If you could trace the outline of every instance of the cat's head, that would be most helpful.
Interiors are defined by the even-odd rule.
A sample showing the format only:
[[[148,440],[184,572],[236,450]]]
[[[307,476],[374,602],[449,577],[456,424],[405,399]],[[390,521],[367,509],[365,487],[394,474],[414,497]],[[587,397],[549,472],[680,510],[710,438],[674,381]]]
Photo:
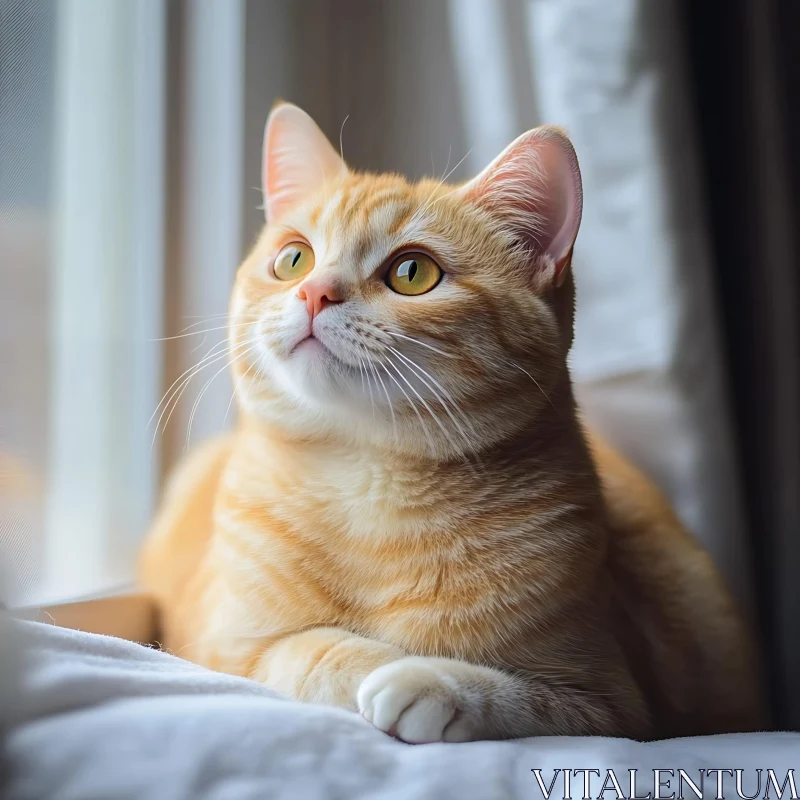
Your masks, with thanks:
[[[530,424],[549,400],[548,393],[563,380],[572,333],[572,285],[570,259],[582,212],[581,180],[574,151],[563,133],[546,126],[520,136],[474,179],[457,188],[434,179],[412,183],[397,175],[375,175],[352,172],[308,115],[286,103],[272,110],[264,136],[263,189],[267,226],[239,271],[232,299],[230,339],[236,358],[234,372],[239,402],[246,412],[297,436],[346,436],[411,454],[447,458],[474,452]]]

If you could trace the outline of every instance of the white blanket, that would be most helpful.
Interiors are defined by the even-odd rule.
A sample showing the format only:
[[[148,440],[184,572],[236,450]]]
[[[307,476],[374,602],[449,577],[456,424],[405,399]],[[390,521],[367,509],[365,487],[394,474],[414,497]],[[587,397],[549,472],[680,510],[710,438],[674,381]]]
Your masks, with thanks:
[[[551,800],[564,797],[563,770],[599,770],[599,776],[588,772],[591,798],[598,797],[608,770],[613,770],[624,794],[629,794],[629,769],[637,769],[637,795],[654,792],[653,769],[674,770],[675,777],[661,772],[663,798],[678,792],[678,768],[697,782],[701,769],[743,769],[744,792],[755,794],[756,768],[762,769],[762,798],[770,767],[782,785],[789,769],[800,768],[800,734],[771,733],[675,740],[646,744],[625,740],[590,738],[539,738],[515,741],[409,746],[383,735],[353,713],[286,700],[254,682],[211,672],[160,652],[120,640],[29,622],[18,622],[14,631],[25,645],[24,664],[14,696],[18,700],[6,744],[8,786],[3,796],[21,800],[143,798],[356,798],[480,798],[543,798],[535,768],[546,790],[555,776]],[[584,773],[571,774],[571,797],[582,798]],[[735,777],[722,772],[724,797],[736,797]],[[705,776],[705,798],[717,796],[715,773]],[[2,644],[6,655],[20,644],[5,637]],[[619,795],[610,787],[601,796],[611,800]],[[685,784],[684,797],[693,798],[697,795]]]

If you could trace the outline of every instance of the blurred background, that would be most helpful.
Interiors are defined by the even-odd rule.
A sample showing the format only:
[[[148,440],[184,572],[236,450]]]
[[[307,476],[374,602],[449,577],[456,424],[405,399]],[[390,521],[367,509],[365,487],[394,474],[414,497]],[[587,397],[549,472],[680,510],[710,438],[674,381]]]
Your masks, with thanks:
[[[236,267],[263,223],[260,188],[261,132],[274,99],[289,99],[309,111],[354,168],[439,176],[454,167],[453,182],[475,174],[518,134],[542,121],[564,125],[574,141],[584,174],[585,212],[574,261],[579,299],[572,365],[578,396],[590,420],[656,479],[715,558],[763,643],[776,720],[781,727],[800,727],[800,579],[797,290],[800,157],[789,145],[800,140],[797,45],[800,4],[790,0],[137,0],[0,0],[0,558],[11,572],[10,603],[36,604],[107,592],[131,583],[137,546],[152,514],[163,476],[188,445],[232,424],[235,416],[225,359],[209,358],[196,375],[189,370],[223,341],[227,299]]]

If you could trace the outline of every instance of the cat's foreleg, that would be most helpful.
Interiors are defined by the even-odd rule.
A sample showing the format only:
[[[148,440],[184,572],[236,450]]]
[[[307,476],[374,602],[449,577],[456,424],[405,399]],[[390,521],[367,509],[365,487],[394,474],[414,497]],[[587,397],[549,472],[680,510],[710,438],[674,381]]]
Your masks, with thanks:
[[[335,628],[315,628],[287,636],[268,646],[258,658],[249,676],[283,693],[300,700],[342,707],[358,712],[378,729],[411,743],[467,741],[541,735],[640,735],[646,727],[639,695],[624,678],[603,690],[592,691],[546,680],[533,672],[508,671],[447,658],[408,656],[400,648]]]
[[[400,648],[354,634],[339,628],[314,628],[286,636],[267,646],[258,657],[249,676],[284,694],[299,700],[337,706],[358,712],[357,695],[359,687],[366,677],[380,667],[403,657],[405,653]]]
[[[619,686],[607,693],[582,691],[559,682],[549,682],[533,673],[505,671],[452,659],[429,657],[406,657],[381,666],[365,679],[358,691],[358,707],[363,716],[378,728],[408,742],[456,742],[541,735],[642,735],[647,729],[643,706],[636,690]]]

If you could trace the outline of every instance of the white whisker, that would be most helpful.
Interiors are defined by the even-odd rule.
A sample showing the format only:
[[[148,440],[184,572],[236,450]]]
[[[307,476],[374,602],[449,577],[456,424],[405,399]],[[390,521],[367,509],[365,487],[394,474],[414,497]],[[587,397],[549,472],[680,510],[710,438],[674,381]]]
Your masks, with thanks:
[[[450,433],[439,418],[425,400],[425,399],[414,387],[397,367],[394,362],[390,360],[389,362],[396,371],[399,376],[403,379],[408,387],[416,396],[431,416],[436,424],[444,435],[450,445],[457,451],[460,449],[454,441]],[[466,459],[466,455],[462,449],[461,454],[462,458]]]
[[[453,357],[452,355],[436,347],[404,334],[388,331],[383,331],[391,336],[405,339],[447,357]]]
[[[343,163],[344,163],[343,148],[343,130],[346,123],[350,115],[348,114],[344,119],[341,126],[340,131],[340,156]]]
[[[192,426],[195,415],[203,396],[215,379],[224,371],[229,368],[248,353],[255,348],[256,345],[251,345],[242,353],[236,354],[234,358],[230,360],[213,375],[205,384],[198,395],[191,410],[188,423],[185,444],[185,449],[189,448]]]
[[[456,446],[449,433],[427,402],[400,371],[391,359],[388,359],[388,363],[392,366],[409,388],[420,401],[425,408],[436,423],[451,445]]]
[[[227,341],[222,341],[213,346],[200,361],[190,367],[179,376],[173,382],[167,390],[149,419],[145,429],[147,429],[163,404],[169,405],[169,400],[175,386],[189,373],[196,369],[213,357],[220,353],[215,353],[220,347],[227,348]]]
[[[554,405],[539,383],[530,373],[517,363],[505,357],[506,362],[510,365],[524,373],[533,382],[550,405],[555,409]]]
[[[361,387],[362,395],[366,395],[366,388],[364,374],[364,365],[362,357],[358,355],[360,378],[361,376]]]
[[[375,375],[380,383],[388,403],[392,421],[393,435],[396,442],[398,438],[398,434],[393,406],[391,399],[384,383],[376,369]]]
[[[209,334],[205,333],[204,334],[203,338],[200,343],[190,350],[190,353],[193,353],[202,348],[207,340]]]
[[[223,420],[223,428],[227,420],[236,392],[235,381],[234,382],[234,387],[232,391],[230,400],[227,407]],[[253,369],[257,365],[257,361],[253,361],[245,372],[241,377],[242,383],[248,375]],[[253,379],[251,379],[250,388],[252,388]]]
[[[448,173],[446,166],[446,173],[439,181],[430,194],[423,205],[416,211],[412,217],[411,223],[418,221],[423,214],[439,200],[434,200],[435,194],[452,174],[471,153],[471,148],[456,164]],[[455,188],[438,199],[447,196],[459,187],[453,187]],[[450,158],[448,155],[448,166]]]
[[[375,404],[370,380],[370,376],[366,369],[371,368],[371,363],[367,349],[363,344],[359,342],[358,346],[361,352],[365,354],[366,358],[363,360],[359,356],[359,363],[364,365],[362,373],[362,387],[365,374],[367,381],[366,381],[369,392],[373,418],[373,422],[375,422],[376,416]]]
[[[172,336],[156,338],[148,340],[152,342],[169,341],[202,334],[207,334],[215,331],[236,329],[248,326],[252,324],[252,320],[247,322],[233,324],[229,324],[202,330],[187,332]]]
[[[179,403],[181,397],[194,377],[206,368],[230,355],[229,350],[223,352],[218,354],[212,359],[203,364],[197,365],[193,370],[183,381],[174,397],[165,405],[154,431],[153,441],[153,445],[158,434],[161,421],[171,402],[171,407],[161,430],[162,434],[166,431],[170,420]]]
[[[377,403],[375,403],[372,392],[371,383],[368,382],[368,386],[370,387],[370,396],[372,404],[373,420],[373,424],[376,420],[377,416]],[[377,393],[377,371],[375,365],[369,361],[367,361],[367,366],[375,380],[375,390]]]
[[[477,433],[472,424],[444,387],[429,373],[402,353],[394,348],[390,347],[391,351],[409,365],[409,366],[417,375],[422,382],[434,395],[450,418],[469,449],[472,442],[466,434],[458,421],[453,415],[448,406],[432,385],[427,381],[429,380],[439,388],[445,395],[448,401],[470,427],[472,431],[473,435],[477,437]]]
[[[428,441],[432,455],[436,455],[436,447],[433,441],[422,417],[417,407],[403,387],[391,373],[386,368],[384,364],[381,364],[386,371],[387,375],[392,379],[406,398],[410,407],[411,407],[419,420],[423,433]]]

